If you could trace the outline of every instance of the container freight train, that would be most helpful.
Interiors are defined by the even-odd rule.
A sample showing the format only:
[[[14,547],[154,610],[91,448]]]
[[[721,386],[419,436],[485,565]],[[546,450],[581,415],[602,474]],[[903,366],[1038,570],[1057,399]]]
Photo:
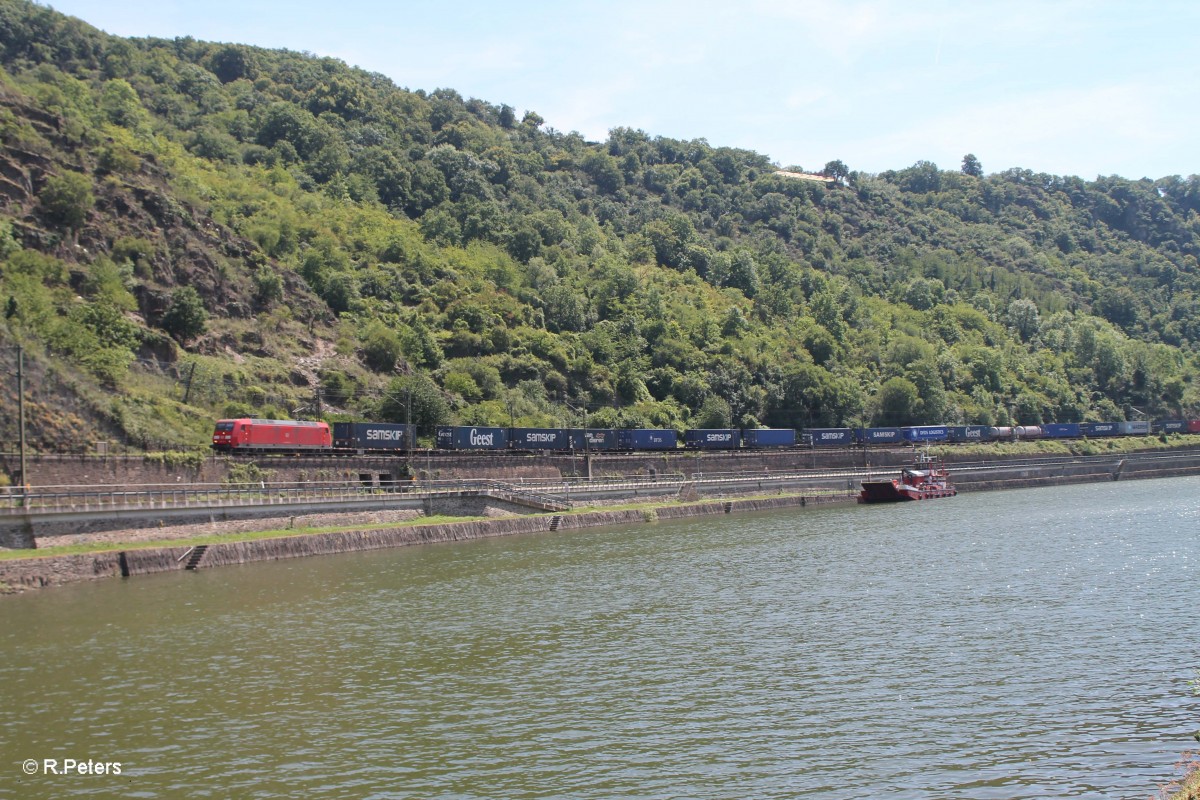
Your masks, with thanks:
[[[1200,420],[1166,420],[1151,424],[1147,421],[1092,423],[1049,423],[1038,426],[934,425],[872,428],[759,429],[695,429],[685,431],[681,439],[673,429],[519,428],[515,427],[443,426],[436,428],[435,451],[596,452],[622,452],[687,450],[735,450],[896,446],[941,442],[957,443],[1145,435],[1155,432],[1200,433]],[[396,454],[417,448],[415,426],[386,423],[287,421],[242,418],[217,420],[211,446],[218,452],[249,453],[279,452],[382,453]]]
[[[794,447],[797,441],[797,431],[790,429],[707,429],[686,431],[682,440],[674,429],[620,429],[532,428],[472,426],[441,426],[436,429],[434,450],[443,451],[593,452],[672,451],[682,446],[688,449],[753,449]],[[416,448],[415,427],[386,423],[335,423],[254,419],[217,420],[211,446],[218,452],[245,453],[269,453],[324,452],[354,454],[361,453],[399,453]]]

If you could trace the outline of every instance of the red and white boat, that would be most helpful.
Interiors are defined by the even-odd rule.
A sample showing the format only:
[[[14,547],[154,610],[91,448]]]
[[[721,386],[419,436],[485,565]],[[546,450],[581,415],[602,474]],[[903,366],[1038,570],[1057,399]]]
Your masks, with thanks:
[[[924,453],[918,453],[913,466],[904,468],[899,478],[863,481],[862,489],[858,498],[858,503],[876,503],[899,502],[954,497],[957,493],[941,460]]]

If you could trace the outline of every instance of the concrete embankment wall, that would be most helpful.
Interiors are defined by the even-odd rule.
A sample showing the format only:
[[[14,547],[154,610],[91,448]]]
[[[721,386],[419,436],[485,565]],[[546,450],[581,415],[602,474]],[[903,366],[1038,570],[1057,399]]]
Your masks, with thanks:
[[[1157,459],[1140,454],[1128,456],[1115,456],[1106,459],[1047,465],[1017,466],[1009,468],[999,466],[980,473],[965,471],[953,471],[955,485],[961,491],[977,491],[1024,488],[1099,482],[1192,476],[1200,474],[1200,454],[1187,454],[1169,458]]]
[[[233,465],[254,463],[269,483],[294,481],[391,483],[412,474],[434,479],[494,480],[506,482],[556,480],[568,477],[653,477],[663,475],[682,475],[789,471],[798,469],[847,468],[861,463],[864,455],[848,450],[680,451],[658,453],[566,455],[468,451],[430,455],[415,453],[412,457],[354,456],[235,457],[208,456],[197,463],[171,465],[152,458],[86,455],[32,455],[27,458],[28,482],[35,486],[119,486],[219,484],[227,480]],[[899,447],[895,451],[873,450],[869,458],[876,465],[899,464],[911,459],[911,451]],[[19,472],[17,455],[0,452],[0,474],[15,475]]]
[[[476,520],[441,524],[389,526],[208,545],[198,568],[233,565],[268,560],[391,548],[409,545],[471,540],[488,537],[549,531],[555,515],[544,515]],[[190,549],[182,547],[133,549],[89,555],[43,557],[0,562],[0,592],[11,592],[97,578],[140,575],[184,570]],[[714,514],[764,511],[778,508],[852,502],[852,497],[811,497],[791,496],[756,500],[712,501],[643,510],[594,511],[560,515],[557,530],[642,523]]]

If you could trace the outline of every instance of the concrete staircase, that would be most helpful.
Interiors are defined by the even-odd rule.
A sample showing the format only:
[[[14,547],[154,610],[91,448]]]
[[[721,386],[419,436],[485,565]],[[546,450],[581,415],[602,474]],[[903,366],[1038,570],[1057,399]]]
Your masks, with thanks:
[[[198,545],[193,548],[184,569],[187,570],[195,570],[197,569],[207,550],[208,545]]]

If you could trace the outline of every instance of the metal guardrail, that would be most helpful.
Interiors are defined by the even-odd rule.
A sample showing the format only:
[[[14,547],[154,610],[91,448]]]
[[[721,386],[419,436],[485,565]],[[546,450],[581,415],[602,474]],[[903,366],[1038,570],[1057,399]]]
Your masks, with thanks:
[[[217,508],[295,504],[377,502],[392,497],[419,498],[459,495],[466,493],[502,492],[512,496],[554,506],[570,505],[567,498],[551,491],[493,481],[412,481],[367,485],[351,481],[324,485],[259,483],[226,485],[207,484],[177,485],[150,485],[137,489],[117,487],[48,486],[23,493],[19,488],[0,494],[0,515],[32,515],[49,513],[201,508]]]
[[[260,483],[225,485],[212,484],[170,485],[148,485],[140,488],[95,486],[55,486],[39,487],[24,495],[18,488],[0,496],[0,516],[79,512],[264,506],[293,504],[375,502],[391,497],[420,498],[458,495],[479,492],[502,493],[554,507],[570,506],[572,494],[600,491],[677,490],[685,484],[712,483],[742,484],[765,480],[774,482],[802,477],[813,473],[757,475],[736,474],[698,479],[685,477],[680,473],[656,478],[539,481],[503,482],[491,480],[471,481],[407,481],[370,486],[352,481],[321,485]],[[821,473],[821,477],[834,477],[851,472]]]
[[[83,511],[211,508],[340,502],[345,503],[378,501],[395,496],[410,498],[435,498],[470,492],[501,492],[547,505],[570,505],[572,494],[679,490],[688,485],[704,487],[844,480],[851,483],[896,471],[900,465],[761,473],[732,472],[672,473],[642,478],[617,478],[499,481],[492,480],[444,481],[434,480],[385,482],[375,486],[353,481],[318,485],[295,483],[148,485],[134,489],[127,486],[45,486],[23,493],[21,486],[0,490],[0,516],[30,515]],[[1106,454],[1095,456],[1040,457],[992,462],[959,462],[946,465],[957,475],[1093,463],[1114,466],[1117,459],[1124,459],[1126,464],[1167,463],[1197,458],[1193,453]]]

